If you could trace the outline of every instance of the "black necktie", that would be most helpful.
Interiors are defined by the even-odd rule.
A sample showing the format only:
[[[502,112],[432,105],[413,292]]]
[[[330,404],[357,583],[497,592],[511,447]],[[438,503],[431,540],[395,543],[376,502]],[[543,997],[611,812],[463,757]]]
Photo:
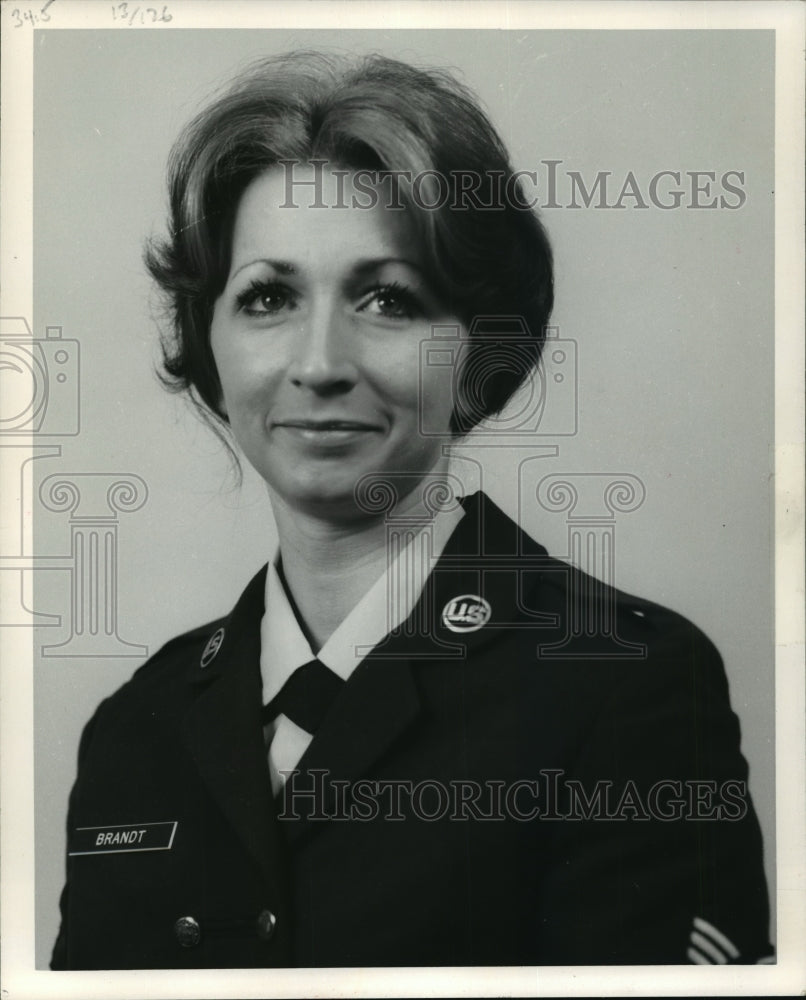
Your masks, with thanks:
[[[284,714],[299,727],[312,735],[316,732],[335,698],[345,683],[339,676],[315,658],[294,671],[274,698],[262,710],[262,721],[265,726],[280,714]]]

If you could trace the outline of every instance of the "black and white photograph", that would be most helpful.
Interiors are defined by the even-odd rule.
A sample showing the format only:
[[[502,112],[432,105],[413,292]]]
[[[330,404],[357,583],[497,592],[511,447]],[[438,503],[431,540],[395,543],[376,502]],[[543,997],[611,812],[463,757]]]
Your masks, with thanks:
[[[803,383],[803,7],[790,3],[471,3],[75,2],[3,4],[2,460],[3,992],[23,997],[212,997],[598,994],[771,995],[804,988]]]

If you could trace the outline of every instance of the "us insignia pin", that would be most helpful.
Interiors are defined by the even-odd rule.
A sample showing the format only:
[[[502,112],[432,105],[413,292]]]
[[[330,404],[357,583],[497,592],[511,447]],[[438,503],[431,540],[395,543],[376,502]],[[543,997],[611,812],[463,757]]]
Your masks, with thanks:
[[[463,633],[477,631],[489,622],[492,612],[491,605],[481,596],[470,594],[465,594],[450,600],[445,606],[442,612],[442,623],[450,630],[457,633]]]
[[[204,649],[200,659],[200,667],[205,669],[218,653],[224,640],[225,632],[223,627],[217,630],[209,639]]]

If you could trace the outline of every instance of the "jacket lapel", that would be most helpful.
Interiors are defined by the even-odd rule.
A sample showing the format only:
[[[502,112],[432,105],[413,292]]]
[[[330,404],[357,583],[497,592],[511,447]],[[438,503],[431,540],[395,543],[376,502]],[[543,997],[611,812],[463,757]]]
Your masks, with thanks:
[[[420,702],[409,662],[402,659],[377,662],[370,656],[359,665],[330,709],[322,725],[280,795],[278,809],[287,839],[293,843],[309,826],[309,821],[332,815],[338,781],[352,782],[368,772],[372,766],[416,721],[420,713]],[[318,829],[322,823],[313,823]]]
[[[298,775],[290,778],[281,797],[280,812],[287,837],[291,841],[324,824],[311,822],[315,809],[331,815],[339,781],[353,782],[369,771],[374,763],[417,723],[422,707],[414,677],[414,664],[423,663],[423,669],[439,669],[439,660],[466,660],[513,628],[556,627],[557,617],[529,610],[529,596],[547,562],[546,553],[481,493],[465,500],[465,515],[449,540],[408,620],[384,638],[353,672],[297,766]],[[455,598],[473,594],[489,602],[491,619],[475,631],[457,634],[445,625],[442,612]]]
[[[420,599],[408,620],[379,643],[372,652],[372,659],[447,660],[466,659],[507,632],[519,629],[556,629],[559,620],[557,614],[540,611],[535,598],[540,580],[547,573],[555,574],[565,568],[547,555],[546,550],[532,539],[483,493],[477,493],[462,500],[465,515],[451,536],[429,577]],[[489,614],[489,620],[470,630],[451,625],[448,612],[452,604],[466,597],[481,599]]]
[[[279,895],[285,888],[278,883],[285,866],[275,863],[282,848],[282,837],[274,813],[260,714],[262,694],[260,671],[260,625],[264,608],[265,566],[248,585],[229,618],[220,623],[223,634],[217,654],[203,667],[206,657],[191,665],[191,685],[197,692],[186,717],[185,736],[189,749],[212,796],[265,875],[271,886]]]

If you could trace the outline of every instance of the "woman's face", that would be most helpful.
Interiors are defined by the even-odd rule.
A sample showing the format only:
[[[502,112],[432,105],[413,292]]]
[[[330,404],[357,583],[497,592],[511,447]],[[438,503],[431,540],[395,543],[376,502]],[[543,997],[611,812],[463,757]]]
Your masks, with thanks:
[[[294,167],[293,205],[287,207],[286,170],[274,167],[257,177],[243,193],[234,224],[231,266],[225,287],[215,305],[210,340],[222,387],[223,405],[239,447],[278,498],[290,507],[328,518],[355,517],[354,485],[366,474],[409,473],[408,485],[443,462],[442,447],[448,439],[453,400],[444,368],[420,367],[420,344],[431,336],[432,323],[460,323],[444,311],[428,282],[421,254],[405,211],[386,209],[381,196],[373,208],[331,206],[351,205],[352,179],[323,170],[321,191],[298,182],[313,179],[313,168]],[[357,192],[361,204],[370,200]]]

